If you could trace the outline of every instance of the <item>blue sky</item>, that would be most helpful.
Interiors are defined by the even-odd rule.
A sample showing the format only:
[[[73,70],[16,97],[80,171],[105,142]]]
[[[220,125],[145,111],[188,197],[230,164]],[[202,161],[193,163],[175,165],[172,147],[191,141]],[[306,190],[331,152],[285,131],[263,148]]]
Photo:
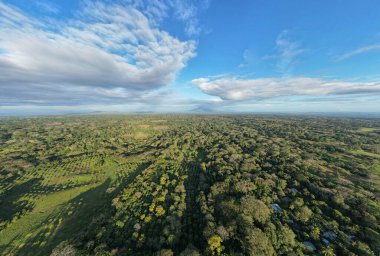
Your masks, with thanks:
[[[142,111],[165,112],[191,112],[195,111],[228,112],[380,112],[380,2],[372,0],[322,0],[318,1],[306,0],[277,1],[273,0],[240,0],[236,1],[218,0],[106,0],[100,1],[78,0],[55,1],[41,0],[0,0],[0,115],[52,114],[103,111],[131,112]]]

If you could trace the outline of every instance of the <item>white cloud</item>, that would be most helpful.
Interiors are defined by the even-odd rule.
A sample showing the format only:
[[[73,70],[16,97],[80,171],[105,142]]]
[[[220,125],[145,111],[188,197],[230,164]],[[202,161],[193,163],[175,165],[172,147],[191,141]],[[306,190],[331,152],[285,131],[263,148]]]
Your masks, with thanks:
[[[51,3],[44,1],[38,0],[40,1],[35,1],[34,3],[38,8],[44,12],[56,14],[60,12],[59,8],[55,5],[52,3]]]
[[[277,67],[278,71],[285,74],[291,72],[295,64],[296,64],[297,58],[299,55],[305,52],[305,49],[302,49],[300,45],[296,42],[290,39],[288,30],[285,30],[281,32],[277,38],[276,43],[276,48],[278,52],[277,58],[278,57]]]
[[[350,52],[344,54],[335,58],[336,61],[342,61],[348,59],[357,55],[358,55],[374,51],[380,51],[380,44],[372,44],[374,45],[370,45],[359,48]]]
[[[125,4],[131,5],[146,15],[151,23],[156,25],[161,23],[165,18],[171,17],[183,23],[185,32],[187,36],[192,37],[197,36],[206,30],[201,26],[199,19],[200,14],[209,8],[212,0],[118,0],[118,2]],[[112,2],[111,0],[107,1]]]
[[[169,0],[174,11],[176,18],[184,22],[185,24],[185,31],[188,36],[196,36],[200,34],[203,30],[202,26],[200,24],[198,16],[199,16],[201,12],[208,9],[211,3],[211,0],[197,0],[193,1],[189,0]]]
[[[283,30],[277,37],[276,42],[275,53],[273,54],[267,55],[262,58],[262,60],[269,60],[276,61],[275,65],[278,72],[284,76],[290,76],[293,71],[299,60],[300,55],[304,53],[307,49],[302,48],[300,43],[296,41],[291,39],[289,30]]]
[[[38,25],[42,25],[41,23],[34,19],[26,16],[23,14],[17,9],[0,2],[0,26],[3,27],[15,28],[15,29],[22,25],[25,26],[32,25],[36,26]]]
[[[238,65],[238,68],[246,68],[250,66],[254,63],[256,58],[255,57],[253,53],[250,49],[245,49],[242,54],[243,62]]]
[[[54,99],[62,95],[73,98],[83,97],[88,100],[94,95],[94,98],[107,95],[106,91],[118,94],[121,99],[129,95],[137,96],[138,92],[155,89],[172,83],[179,71],[185,67],[188,60],[195,56],[195,41],[182,41],[155,27],[143,13],[130,6],[126,6],[87,1],[75,20],[65,23],[57,21],[50,25],[46,20],[36,20],[24,14],[19,10],[0,2],[0,88],[2,92],[0,103],[6,99],[36,100],[40,98],[46,100],[50,97]]]
[[[132,3],[134,7],[144,13],[149,19],[151,21],[155,24],[162,22],[162,20],[168,17],[169,15],[170,6],[168,1],[166,0],[148,0],[150,1],[142,0],[125,0],[120,2]]]
[[[221,79],[200,78],[192,80],[192,83],[205,93],[210,95],[219,97],[224,100],[229,101],[251,101],[260,100],[278,97],[297,96],[315,96],[338,95],[349,94],[380,93],[380,83],[371,83],[349,82],[335,80],[333,81],[329,81],[313,78],[302,77],[285,79],[273,78],[249,79],[242,79],[234,77],[219,78]]]

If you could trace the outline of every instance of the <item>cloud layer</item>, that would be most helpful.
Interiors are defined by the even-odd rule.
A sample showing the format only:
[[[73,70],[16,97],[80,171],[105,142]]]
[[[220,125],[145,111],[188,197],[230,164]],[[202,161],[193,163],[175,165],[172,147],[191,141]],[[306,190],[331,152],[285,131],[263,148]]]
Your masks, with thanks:
[[[0,2],[0,84],[2,91],[1,102],[12,102],[12,100],[37,101],[54,101],[58,99],[74,100],[79,99],[88,100],[100,98],[129,98],[133,96],[139,98],[144,97],[147,91],[165,86],[173,82],[178,72],[184,68],[188,60],[195,56],[196,45],[194,41],[182,41],[159,29],[139,10],[130,6],[87,1],[78,13],[77,18],[66,22],[50,20],[39,20],[29,17],[13,7]]]
[[[220,99],[228,101],[251,101],[267,99],[279,97],[296,96],[317,96],[334,95],[353,94],[380,93],[380,83],[368,83],[337,81],[326,81],[321,79],[302,77],[285,79],[275,78],[249,79],[242,79],[234,77],[225,77],[216,79],[204,78],[200,78],[192,80],[192,83],[198,87],[203,92],[210,95],[219,97]]]
[[[182,22],[185,28],[185,32],[187,36],[191,37],[199,35],[204,29],[200,23],[199,18],[198,18],[201,13],[208,9],[211,3],[211,0],[115,0],[121,4],[132,6],[140,11],[154,24],[159,24],[165,19],[171,16],[176,20]],[[111,3],[116,1],[114,0],[108,0]]]
[[[283,30],[277,37],[276,42],[275,53],[271,55],[266,55],[261,59],[266,60],[275,60],[276,64],[275,67],[277,72],[284,76],[290,76],[294,68],[298,64],[300,55],[304,54],[307,49],[302,48],[300,43],[292,39],[288,30]]]
[[[336,61],[342,61],[353,57],[359,55],[370,52],[376,51],[380,51],[380,44],[372,44],[374,45],[370,45],[359,48],[352,51],[344,54],[335,58]]]

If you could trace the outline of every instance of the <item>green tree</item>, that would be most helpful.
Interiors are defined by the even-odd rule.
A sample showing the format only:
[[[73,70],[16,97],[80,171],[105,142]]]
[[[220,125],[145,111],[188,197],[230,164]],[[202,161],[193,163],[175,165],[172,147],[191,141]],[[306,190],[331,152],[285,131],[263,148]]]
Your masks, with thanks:
[[[298,208],[295,213],[295,218],[301,222],[304,223],[308,222],[311,217],[313,213],[307,206],[303,206],[299,208]]]
[[[314,227],[310,232],[310,236],[315,240],[318,240],[320,235],[320,229],[318,227]]]
[[[165,213],[165,209],[160,205],[156,207],[155,211],[155,215],[158,216],[163,216]]]
[[[267,256],[271,256],[275,254],[275,251],[269,240],[265,234],[259,229],[255,228],[250,230],[249,229],[248,233],[245,238],[245,242],[243,246],[247,254],[250,255],[254,256],[258,255]]]
[[[322,255],[325,256],[335,256],[334,250],[333,250],[331,246],[326,246],[328,247],[324,247],[322,251]]]
[[[217,235],[214,235],[210,237],[207,242],[208,242],[209,247],[209,251],[210,251],[212,255],[219,255],[222,251],[222,239],[221,237]]]
[[[256,221],[260,223],[265,223],[268,219],[270,215],[270,211],[268,207],[261,201],[250,195],[248,195],[241,198],[241,210],[245,215],[250,216]]]

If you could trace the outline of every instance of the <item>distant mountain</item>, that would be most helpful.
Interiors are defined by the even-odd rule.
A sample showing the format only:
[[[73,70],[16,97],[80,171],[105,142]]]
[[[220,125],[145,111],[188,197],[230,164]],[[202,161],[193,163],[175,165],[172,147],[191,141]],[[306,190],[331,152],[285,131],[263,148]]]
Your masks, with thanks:
[[[211,107],[207,106],[199,106],[189,111],[191,113],[214,113],[218,112],[218,111]]]

